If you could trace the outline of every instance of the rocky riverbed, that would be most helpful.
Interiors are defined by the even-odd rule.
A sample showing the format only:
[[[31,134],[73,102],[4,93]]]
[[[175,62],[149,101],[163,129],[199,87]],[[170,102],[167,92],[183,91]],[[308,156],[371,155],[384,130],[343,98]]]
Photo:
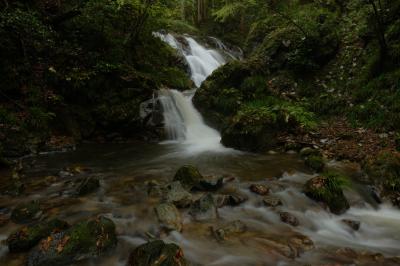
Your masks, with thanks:
[[[19,167],[12,172],[4,172],[0,200],[0,234],[3,241],[0,263],[6,265],[92,265],[158,265],[163,262],[167,265],[344,265],[352,264],[371,265],[398,265],[400,211],[392,206],[389,199],[374,197],[369,187],[359,183],[360,169],[351,164],[324,162],[324,170],[317,175],[305,159],[317,152],[304,149],[300,154],[291,152],[260,155],[233,151],[209,152],[194,155],[185,153],[180,144],[156,144],[134,143],[134,145],[114,144],[87,144],[67,153],[47,154],[37,157],[24,159]]]

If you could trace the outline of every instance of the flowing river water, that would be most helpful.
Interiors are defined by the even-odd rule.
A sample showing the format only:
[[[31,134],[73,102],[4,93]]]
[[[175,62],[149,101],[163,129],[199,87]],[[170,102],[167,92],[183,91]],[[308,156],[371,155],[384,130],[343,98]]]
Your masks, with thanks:
[[[219,132],[207,126],[191,102],[195,90],[184,93],[172,90],[159,92],[169,140],[158,144],[135,142],[127,144],[82,144],[74,151],[63,153],[45,154],[35,158],[27,158],[25,164],[33,166],[25,171],[27,186],[25,198],[0,195],[0,212],[6,212],[19,203],[37,199],[47,207],[44,216],[61,218],[71,223],[100,214],[111,218],[117,226],[118,245],[115,251],[96,260],[82,262],[77,265],[126,265],[129,254],[135,247],[147,241],[151,235],[161,237],[164,241],[177,243],[183,250],[186,258],[193,265],[243,266],[260,265],[398,265],[399,260],[388,259],[400,255],[400,210],[386,204],[376,206],[367,195],[362,185],[355,185],[344,191],[352,207],[344,214],[338,216],[330,213],[319,204],[306,197],[302,192],[303,183],[314,176],[305,166],[297,154],[289,153],[250,154],[226,148],[221,145]],[[224,176],[226,181],[223,188],[214,194],[239,193],[248,197],[247,201],[235,207],[227,206],[219,208],[217,218],[196,221],[185,209],[181,210],[183,221],[183,232],[160,233],[154,209],[159,200],[148,195],[148,182],[153,181],[165,184],[171,181],[177,169],[186,164],[196,165],[204,176]],[[217,68],[231,58],[221,51],[206,48],[187,36],[184,44],[169,34],[157,34],[185,56],[190,67],[193,81],[198,86]],[[95,193],[79,198],[71,196],[71,177],[60,176],[60,170],[67,167],[78,169],[84,176],[87,172],[100,178],[102,188]],[[249,191],[250,184],[264,184],[271,188],[270,194],[281,199],[282,205],[275,208],[266,207],[262,202],[263,197]],[[245,226],[245,230],[231,234],[223,241],[217,240],[212,230],[239,219]],[[21,265],[24,255],[9,253],[4,244],[0,249],[0,265]],[[281,221],[278,212],[289,212],[299,220],[299,226],[294,227]],[[0,228],[0,240],[4,239],[19,226],[10,223]],[[352,175],[358,172],[350,165],[331,163],[331,167]],[[352,230],[342,219],[359,221],[361,225],[358,231]],[[196,192],[194,198],[202,197],[202,193]]]

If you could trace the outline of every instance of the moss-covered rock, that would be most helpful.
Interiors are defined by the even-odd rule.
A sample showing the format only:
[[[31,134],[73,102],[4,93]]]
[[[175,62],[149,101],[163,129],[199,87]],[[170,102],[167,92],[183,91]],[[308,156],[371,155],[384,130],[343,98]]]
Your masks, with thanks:
[[[101,217],[80,222],[73,226],[68,230],[53,234],[42,240],[36,248],[29,253],[27,265],[31,266],[48,265],[70,265],[84,259],[93,258],[99,256],[105,252],[110,250],[116,246],[117,240],[115,229],[115,225],[109,218]]]
[[[185,189],[190,190],[195,186],[201,182],[204,178],[200,173],[198,169],[195,167],[191,165],[187,165],[178,169],[178,170],[175,175],[173,180],[175,181],[179,181]]]
[[[337,214],[341,214],[351,207],[343,193],[343,187],[347,185],[349,181],[346,177],[336,173],[328,172],[330,173],[324,173],[323,175],[315,177],[307,181],[304,187],[304,193],[312,199],[325,203],[329,208],[332,213]]]
[[[50,234],[59,232],[67,229],[69,225],[65,222],[57,219],[55,219],[48,222],[41,222],[35,225],[26,226],[13,233],[7,238],[6,242],[8,246],[10,252],[21,252],[26,251],[30,249],[36,245],[42,239],[50,235]]]
[[[130,266],[184,266],[188,265],[184,257],[182,249],[178,246],[174,244],[167,244],[160,240],[156,240],[142,245],[138,247],[130,254],[128,264]]]
[[[179,181],[176,181],[169,184],[166,187],[166,191],[164,196],[164,200],[168,203],[172,203],[179,208],[184,208],[189,206],[192,202],[192,197],[191,193],[190,193],[184,189]]]
[[[320,172],[324,169],[325,165],[324,160],[322,156],[315,155],[311,155],[306,158],[305,161],[306,166],[307,166],[312,169],[316,171],[316,172]]]
[[[12,212],[11,215],[11,220],[16,223],[20,224],[29,223],[39,218],[41,213],[40,205],[38,201],[31,201],[31,202],[18,205]]]
[[[381,151],[376,157],[372,156],[365,161],[364,168],[369,177],[370,181],[384,189],[384,193],[390,196],[400,192],[400,153],[391,151]]]
[[[98,178],[94,177],[86,177],[88,178],[84,178],[78,185],[75,192],[77,196],[83,196],[87,194],[91,193],[97,190],[100,186],[100,182]]]

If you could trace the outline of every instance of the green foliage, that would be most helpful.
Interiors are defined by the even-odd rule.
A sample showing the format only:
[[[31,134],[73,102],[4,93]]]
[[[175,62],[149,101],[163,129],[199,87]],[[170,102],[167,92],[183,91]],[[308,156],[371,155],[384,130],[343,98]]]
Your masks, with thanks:
[[[266,114],[268,113],[273,114],[274,120],[277,120],[284,124],[292,125],[296,125],[300,127],[308,130],[314,128],[316,125],[316,120],[315,115],[311,112],[307,111],[303,106],[289,102],[285,101],[272,97],[266,97],[266,98],[249,102],[245,105],[243,109],[244,113],[248,112],[255,113],[259,112],[262,114]]]
[[[351,183],[349,179],[345,176],[337,172],[335,172],[330,171],[322,174],[322,180],[323,184],[321,187],[315,188],[311,191],[309,192],[312,193],[314,198],[320,199],[326,202],[330,202],[335,200],[338,194],[342,194],[342,190],[351,186]]]

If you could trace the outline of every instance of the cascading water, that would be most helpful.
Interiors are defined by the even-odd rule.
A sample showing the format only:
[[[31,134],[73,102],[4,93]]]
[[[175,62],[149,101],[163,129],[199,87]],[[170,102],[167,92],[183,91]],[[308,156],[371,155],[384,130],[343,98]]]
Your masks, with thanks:
[[[215,151],[224,151],[228,150],[220,144],[221,137],[218,131],[209,127],[205,124],[201,115],[193,106],[192,99],[196,91],[196,89],[182,93],[176,90],[161,90],[159,93],[159,99],[163,107],[165,126],[169,139],[185,144],[188,152]],[[179,51],[186,60],[190,68],[191,74],[191,78],[197,88],[201,86],[202,82],[215,70],[227,62],[223,54],[216,50],[206,48],[190,37],[183,37],[181,42],[170,34],[155,33],[155,35]],[[233,57],[230,53],[229,57]]]

